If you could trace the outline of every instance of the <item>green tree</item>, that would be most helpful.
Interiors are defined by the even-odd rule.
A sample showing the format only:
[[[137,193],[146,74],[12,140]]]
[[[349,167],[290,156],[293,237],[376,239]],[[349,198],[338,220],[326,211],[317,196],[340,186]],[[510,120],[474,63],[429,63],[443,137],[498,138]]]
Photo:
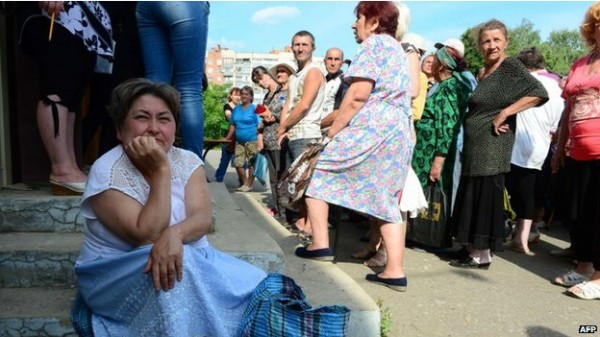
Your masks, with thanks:
[[[534,47],[539,48],[541,44],[541,40],[540,36],[539,31],[535,30],[533,24],[529,21],[527,19],[523,19],[521,24],[517,27],[508,29],[509,41],[506,52],[507,56],[517,56],[520,51],[526,48]]]
[[[545,57],[547,65],[547,69],[554,71],[562,75],[567,75],[571,66],[579,57],[583,56],[586,52],[585,44],[579,32],[575,30],[570,30],[565,29],[551,32],[547,41],[543,43],[541,49]]]
[[[478,27],[471,27],[466,30],[461,36],[461,40],[465,47],[465,53],[464,57],[468,67],[475,75],[482,66],[483,68],[483,62],[484,62],[478,47]]]
[[[227,96],[230,85],[221,85],[209,84],[208,89],[204,92],[203,99],[204,115],[205,113],[204,124],[204,138],[217,139],[223,137],[223,133],[221,126],[225,123],[225,119],[223,111],[223,107],[227,100]]]

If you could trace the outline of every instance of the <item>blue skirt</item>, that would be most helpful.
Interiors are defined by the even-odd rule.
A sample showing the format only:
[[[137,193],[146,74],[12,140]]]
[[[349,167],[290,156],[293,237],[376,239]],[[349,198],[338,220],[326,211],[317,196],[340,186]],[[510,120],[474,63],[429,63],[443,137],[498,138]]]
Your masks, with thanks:
[[[184,245],[183,262],[183,279],[167,292],[155,290],[152,283],[152,276],[143,272],[152,246],[148,245],[114,258],[101,259],[77,265],[75,269],[79,281],[80,291],[92,312],[92,323],[95,336],[196,336],[229,337],[235,335],[253,290],[266,276],[265,272],[245,262],[218,251],[210,246],[199,248]]]

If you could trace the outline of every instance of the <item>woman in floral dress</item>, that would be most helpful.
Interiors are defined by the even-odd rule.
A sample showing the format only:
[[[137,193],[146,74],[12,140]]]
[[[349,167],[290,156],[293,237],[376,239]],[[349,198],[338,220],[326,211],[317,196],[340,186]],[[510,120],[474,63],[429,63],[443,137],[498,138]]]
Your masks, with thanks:
[[[392,2],[365,2],[359,3],[356,8],[357,20],[352,26],[357,41],[361,46],[345,78],[351,84],[340,108],[340,112],[327,134],[331,140],[322,152],[306,194],[309,219],[313,226],[313,244],[297,249],[296,256],[321,260],[332,260],[333,253],[329,246],[327,227],[328,202],[372,216],[380,227],[388,254],[388,262],[382,273],[367,275],[367,279],[399,291],[405,290],[407,282],[403,266],[404,236],[405,229],[399,207],[399,202],[410,162],[414,141],[412,137],[412,117],[410,102],[408,66],[406,56],[400,44],[394,39],[398,18],[398,10]]]

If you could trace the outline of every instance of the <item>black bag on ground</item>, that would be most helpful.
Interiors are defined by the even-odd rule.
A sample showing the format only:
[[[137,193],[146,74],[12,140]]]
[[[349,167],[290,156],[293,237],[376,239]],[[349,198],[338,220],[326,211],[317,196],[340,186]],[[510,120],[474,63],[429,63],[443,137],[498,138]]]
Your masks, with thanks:
[[[427,209],[420,211],[417,217],[408,220],[406,239],[412,241],[425,245],[440,248],[446,248],[451,246],[451,242],[448,227],[447,201],[445,193],[440,183],[431,183],[425,188],[424,193],[428,203]]]

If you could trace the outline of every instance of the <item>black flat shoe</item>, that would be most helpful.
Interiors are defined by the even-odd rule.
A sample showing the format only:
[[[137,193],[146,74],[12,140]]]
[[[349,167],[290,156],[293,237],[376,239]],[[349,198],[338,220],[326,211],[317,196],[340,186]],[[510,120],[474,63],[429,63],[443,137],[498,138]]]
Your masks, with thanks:
[[[469,256],[466,257],[466,258],[455,260],[450,261],[448,265],[459,268],[472,269],[483,269],[487,270],[491,264],[491,262],[485,263],[478,263],[473,260],[474,259]]]
[[[305,247],[298,247],[295,252],[295,255],[301,258],[317,260],[318,261],[324,261],[328,262],[334,260],[334,254],[332,248],[326,248],[313,250],[309,250]]]
[[[393,290],[397,291],[402,292],[406,291],[407,285],[407,277],[399,278],[381,278],[376,274],[366,274],[366,280],[377,284],[385,286]]]

